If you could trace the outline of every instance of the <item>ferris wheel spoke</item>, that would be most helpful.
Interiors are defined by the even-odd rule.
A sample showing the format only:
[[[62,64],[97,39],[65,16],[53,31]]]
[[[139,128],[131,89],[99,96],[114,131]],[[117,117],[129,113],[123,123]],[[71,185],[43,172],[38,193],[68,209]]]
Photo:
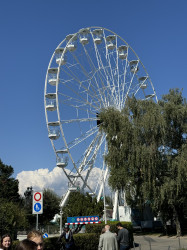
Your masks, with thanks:
[[[69,73],[63,69],[64,72],[68,75],[74,78],[76,82],[80,83],[79,84],[78,86],[79,88],[81,87],[86,91],[88,92],[89,90],[85,84],[84,86],[84,83],[88,83],[90,80],[90,82],[92,81],[92,77],[90,77],[88,73],[85,73],[85,75],[87,78],[87,80],[84,80],[80,81],[78,77],[74,74],[70,68],[67,69],[71,72]],[[91,92],[89,93],[93,93],[92,94],[93,99],[95,94],[95,90],[93,87],[94,92],[89,91]],[[78,63],[76,64],[80,65],[82,64]]]
[[[99,136],[96,144],[94,148],[92,144],[91,150],[92,148],[93,153],[89,160],[87,161],[87,159],[83,159],[86,160],[86,161],[84,161],[84,165],[86,163],[88,169],[87,172],[85,179],[85,184],[84,182],[83,189],[84,189],[87,184],[87,181],[91,171],[93,168],[94,164],[98,151],[102,144],[104,140],[105,136],[101,134]],[[87,158],[89,157],[89,153],[86,157]],[[80,166],[80,170],[82,167],[83,166]]]
[[[127,97],[129,94],[130,89],[135,75],[135,72],[134,72],[131,78],[131,80],[129,84],[129,87],[126,94],[125,99],[125,103],[127,98]],[[138,62],[139,64],[139,61]],[[138,64],[137,63],[137,65],[138,65]]]
[[[78,122],[84,122],[93,121],[97,121],[97,118],[95,117],[93,118],[85,118],[77,119],[65,120],[61,120],[61,124],[64,124]]]
[[[112,70],[110,57],[114,56],[113,55],[113,53],[117,53],[116,50],[117,52],[117,48],[115,44],[115,49],[114,51],[116,52],[112,52],[112,51],[109,53],[106,42],[106,37],[104,32],[104,38],[106,50],[106,58],[108,58],[108,63],[110,71],[110,74],[108,71],[108,73],[111,77],[111,81],[114,85],[113,84],[114,88],[115,97],[117,96],[116,93],[116,87],[114,83],[115,82],[114,77],[114,73],[112,72],[116,70],[116,63],[115,66]],[[116,37],[115,39],[117,39]]]
[[[63,72],[67,74],[68,76],[72,77],[72,79],[68,81],[63,81],[61,78],[60,82],[68,87],[70,87],[66,84],[68,83],[68,84],[72,82],[74,83],[73,80],[77,83],[79,84],[78,87],[78,88],[82,87],[84,90],[85,91],[90,94],[90,95],[94,100],[95,98],[95,94],[88,89],[84,84],[85,83],[86,83],[90,80],[88,79],[85,81],[80,81],[76,75],[68,68],[68,70],[71,72],[69,73],[63,69]]]
[[[108,65],[104,66],[103,62],[102,61],[101,56],[97,47],[95,43],[94,45],[96,56],[97,62],[99,70],[99,75],[100,79],[103,78],[104,78],[104,79],[107,83],[107,85],[109,88],[107,88],[107,97],[108,95],[109,99],[111,98],[111,94],[108,90],[110,87],[111,90],[110,82],[109,77],[110,79],[110,74],[109,74],[107,69]],[[101,70],[103,70],[104,74],[103,74]],[[92,33],[92,37],[93,39],[93,35]],[[107,103],[107,99],[106,102],[104,103]],[[102,83],[103,85],[103,80]]]
[[[94,78],[92,77],[91,79],[88,73],[85,69],[81,64],[78,59],[75,55],[73,55],[75,59],[80,66],[82,70],[84,75],[90,80],[90,85],[91,87],[96,86],[99,93],[99,100],[102,100],[102,103],[104,103],[103,97],[103,93],[101,93],[102,88],[99,87],[97,80],[94,76]],[[97,97],[96,93],[95,88],[92,88],[92,90],[94,90],[93,96],[95,94]],[[95,80],[93,83],[93,79]]]
[[[102,141],[103,135],[99,132],[97,132],[97,133],[94,139],[93,139],[88,147],[82,157],[82,159],[79,165],[79,172],[80,172],[85,169],[88,166],[87,161],[88,163],[88,158],[89,158],[92,153],[93,155],[93,149],[97,148],[98,144],[99,146],[101,141]],[[90,163],[91,165],[93,162],[93,160],[91,160]]]
[[[112,84],[113,82],[114,84],[114,78],[113,73],[111,67],[110,59],[108,51],[108,49],[106,49],[106,58],[108,59],[107,63],[108,61],[108,65],[110,70],[110,71],[111,72],[107,71],[109,76],[110,76]],[[115,69],[116,68],[112,69],[115,70]]]
[[[102,184],[103,176],[106,172],[108,168],[107,166],[106,168],[105,161],[103,161],[102,166],[101,173],[102,173],[99,179],[99,180],[96,185],[95,189],[95,193],[97,193],[99,186],[103,186]],[[106,155],[107,151],[107,144],[105,139],[104,144],[104,150],[103,155]],[[99,194],[98,192],[99,198],[100,199],[102,189],[104,188],[102,187],[99,192],[101,193]]]
[[[119,69],[118,65],[119,67],[119,62],[117,48],[118,44],[117,43],[117,37],[115,38],[116,42],[115,41],[116,45],[116,55],[113,59],[115,62],[117,70],[117,84],[118,88],[116,89],[118,89],[117,93],[118,99],[118,106],[120,109],[121,101],[121,95],[120,91],[121,93],[120,82],[120,76]]]
[[[127,50],[127,55],[125,61],[124,77],[123,80],[122,95],[122,100],[124,100],[125,93],[126,81],[127,68],[128,60],[127,61],[128,55],[128,47]],[[121,107],[122,109],[122,106]]]
[[[96,100],[100,105],[101,107],[102,100],[102,96],[100,92],[101,87],[100,89],[99,85],[94,89],[94,86],[92,85],[92,88],[94,91],[94,93],[90,91],[90,88],[87,88],[85,84],[86,82],[87,86],[91,85],[91,83],[90,84],[89,81],[91,82],[92,79],[92,77],[91,77],[86,81],[80,81],[79,79],[75,78],[73,78],[73,79],[68,81],[63,81],[61,78],[60,82],[64,85],[68,87],[66,88],[70,88],[69,83],[73,82],[71,81],[74,79],[75,81],[79,83],[78,87],[82,87],[84,89],[83,92],[84,93],[88,93],[86,94],[90,97],[88,98],[92,98],[92,100]],[[63,71],[69,75],[69,76],[74,77],[68,73],[68,72],[63,69]],[[99,95],[97,94],[95,89],[97,89],[97,91],[99,94]]]
[[[67,95],[60,92],[58,92],[59,97],[60,96],[64,96],[62,97],[66,99],[64,99],[59,101],[61,104],[74,108],[79,108],[79,109],[87,111],[89,108],[90,112],[91,113],[92,113],[91,110],[98,110],[100,108],[99,103],[95,102],[89,102],[75,98],[71,96],[67,96]]]
[[[110,57],[108,53],[108,51],[107,49],[106,56],[108,57],[108,61],[110,70],[110,73],[112,77],[110,78],[112,78],[112,82],[114,83],[115,81],[115,77],[113,71],[117,70],[117,68],[115,68],[112,70],[110,59]],[[117,99],[118,95],[116,89],[118,87],[113,84],[113,87],[114,85],[113,90],[113,94],[112,92],[113,100],[114,98],[116,105],[117,103]]]
[[[80,100],[84,103],[85,103],[90,106],[94,107],[96,109],[100,107],[98,106],[94,106],[92,101],[92,104],[88,99],[87,97],[87,100],[84,96],[83,98],[79,92],[78,92],[72,87],[66,84],[62,84],[68,89],[75,95],[79,98],[80,98]],[[68,99],[73,97],[69,96],[68,96],[60,92],[59,94],[65,96],[69,97],[68,98]],[[78,98],[77,100],[79,100]],[[74,99],[75,101],[75,98]],[[94,101],[94,98],[93,99]]]
[[[69,183],[73,186],[71,187],[76,187],[76,183],[79,178],[82,182],[84,186],[85,182],[86,182],[84,177],[78,173],[78,172],[77,168],[74,168],[70,171],[68,171],[64,169],[63,170],[66,176],[69,181]],[[92,188],[88,185],[87,186],[91,192],[93,192]],[[75,169],[76,173],[74,171]]]
[[[91,128],[88,132],[87,130],[84,134],[81,134],[81,136],[76,138],[72,141],[68,143],[68,148],[71,149],[73,148],[87,139],[96,133],[97,133],[98,130],[97,127],[93,127],[95,128]]]
[[[116,84],[116,86],[114,83],[114,90],[113,95],[115,100],[116,106],[118,106],[119,108],[120,102],[120,96],[121,96],[120,92],[121,90],[119,84],[119,77],[120,77],[118,65],[118,61],[117,52],[112,52],[108,53],[108,52],[107,50],[107,55],[110,69],[113,80]],[[111,60],[113,60],[115,67],[115,68],[112,67]],[[117,43],[116,45],[116,51],[117,51]]]
[[[79,169],[79,173],[81,173],[84,169],[85,171],[85,165],[87,168],[87,173],[86,171],[85,181],[82,187],[83,190],[86,186],[89,188],[88,183],[88,178],[94,166],[95,159],[97,155],[98,151],[103,143],[105,139],[105,136],[103,135],[99,135],[99,137],[95,136],[97,137],[96,140],[92,141],[92,142],[89,147],[84,156],[83,160],[80,165]]]
[[[107,80],[107,74],[105,77],[104,74],[103,75],[102,70],[105,71],[106,65],[105,67],[102,63],[102,59],[101,62],[102,66],[97,69],[96,68],[96,67],[91,59],[89,54],[85,47],[84,48],[85,52],[88,58],[88,62],[90,62],[90,67],[93,68],[94,66],[94,70],[93,70],[95,73],[94,78],[96,79],[97,85],[97,89],[100,91],[100,95],[102,98],[102,100],[104,95],[105,97],[105,92],[106,90],[109,96],[109,92],[107,87],[106,89],[106,85],[105,83]],[[96,56],[100,54],[99,53],[97,48],[95,45],[96,55]],[[107,102],[106,101],[106,100],[107,99],[103,100],[103,104],[104,102],[106,107]],[[99,60],[97,56],[97,65],[99,64],[98,61]],[[102,87],[101,88],[98,84],[100,82]],[[96,77],[98,77],[98,81],[96,78]]]
[[[99,52],[97,48],[96,49],[97,58],[98,62],[98,66],[100,64],[102,65],[98,67],[100,68],[99,72],[99,76],[101,80],[103,77],[104,81],[102,81],[102,84],[105,80],[107,83],[109,88],[106,89],[111,89],[110,81],[111,82],[113,82],[110,73],[109,75],[108,67],[109,69],[109,65],[107,65],[105,66],[102,61],[102,59]],[[107,92],[107,96],[109,96],[110,98],[111,94],[108,90]],[[101,72],[103,71],[104,73]]]
[[[90,66],[92,69],[93,74],[94,72],[93,76],[95,80],[98,91],[99,89],[100,96],[102,100],[105,105],[102,106],[106,106],[106,100],[103,99],[104,95],[105,97],[104,92],[106,89],[106,85],[104,83],[105,79],[104,78],[104,82],[102,78],[103,78],[102,73],[101,74],[100,70],[96,69],[96,68],[88,52],[84,46],[85,53],[88,59],[88,61],[90,65]],[[102,85],[102,87],[101,89],[98,83],[100,81]],[[97,80],[96,76],[98,76],[99,79]],[[104,91],[102,91],[103,89]]]
[[[133,91],[134,90],[133,92],[134,94],[135,97],[140,90],[141,90],[141,86],[138,84],[134,87]],[[144,95],[145,97],[145,92]],[[144,93],[144,90],[143,91]]]
[[[109,66],[112,77],[112,84],[110,84],[110,85],[112,89],[112,97],[117,108],[118,106],[119,108],[120,100],[120,96],[121,96],[120,92],[121,90],[119,85],[120,73],[119,75],[118,61],[115,57],[117,57],[117,54],[114,56],[114,53],[108,53],[108,51],[107,50],[107,54]],[[115,66],[115,68],[112,68],[111,59],[112,56],[114,58],[112,59]]]

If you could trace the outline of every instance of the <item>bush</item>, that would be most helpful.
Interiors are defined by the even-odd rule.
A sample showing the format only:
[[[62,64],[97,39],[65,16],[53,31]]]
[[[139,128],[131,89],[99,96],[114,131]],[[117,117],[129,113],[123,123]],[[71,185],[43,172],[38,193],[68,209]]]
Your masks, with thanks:
[[[58,237],[52,237],[48,238],[45,238],[44,241],[44,249],[47,250],[55,250],[60,249],[60,244],[58,244]]]
[[[99,239],[101,232],[102,228],[105,226],[104,221],[103,223],[95,224],[87,224],[86,227],[86,233],[84,233],[74,234],[74,239],[76,247],[76,249],[83,250],[96,250],[98,249]],[[58,250],[60,249],[60,245],[58,242],[58,237],[52,237],[50,238],[45,238],[44,240],[45,250]],[[131,223],[129,222],[121,222],[122,226],[126,227],[129,231],[130,240],[131,246],[132,248],[133,238],[133,228]],[[116,226],[117,222],[116,221],[114,222],[107,222],[110,226],[110,231],[117,234],[117,230]],[[12,249],[15,250],[16,245],[20,242],[18,241],[14,241],[13,244]]]
[[[12,244],[12,250],[14,250],[19,243],[19,240],[15,240],[17,241],[13,241]]]
[[[103,221],[102,223],[96,224],[87,224],[86,227],[86,233],[95,233],[99,235],[101,234],[102,227],[103,228],[104,228],[105,224]],[[131,222],[121,222],[122,226],[128,229],[129,233],[130,244],[132,248],[133,245],[134,238],[133,235],[133,227]],[[108,221],[107,224],[110,225],[110,231],[113,233],[117,233],[118,231],[117,227],[116,229],[116,223],[117,225],[118,221]]]
[[[88,249],[92,250],[96,250],[98,249],[99,239],[99,235],[95,233],[88,233],[90,234],[85,233],[83,234],[76,234],[74,235],[74,239],[76,247],[76,249],[83,250],[88,250]],[[48,238],[44,239],[44,249],[47,250],[58,250],[60,249],[60,245],[58,242],[58,237],[51,237],[53,238]],[[13,250],[15,249],[14,247]]]
[[[96,250],[98,249],[99,239],[99,235],[95,233],[86,233],[84,234],[78,234],[74,235],[75,244],[77,248],[77,249],[84,250],[88,250],[88,249],[92,250]]]

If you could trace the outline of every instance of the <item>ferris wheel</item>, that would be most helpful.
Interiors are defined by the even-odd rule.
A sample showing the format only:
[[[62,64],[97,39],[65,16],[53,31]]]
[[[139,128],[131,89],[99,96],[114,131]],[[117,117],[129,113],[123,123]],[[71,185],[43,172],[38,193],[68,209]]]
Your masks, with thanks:
[[[100,27],[82,28],[74,34],[67,35],[54,51],[48,66],[45,83],[44,97],[46,121],[48,130],[48,136],[51,141],[56,157],[56,165],[62,169],[67,177],[69,187],[61,202],[60,206],[63,207],[70,193],[78,189],[97,195],[99,201],[108,172],[108,168],[105,164],[104,160],[104,156],[107,152],[106,135],[99,131],[99,114],[102,108],[114,107],[120,111],[124,108],[127,98],[134,96],[143,100],[152,98],[157,102],[157,97],[153,85],[147,72],[144,66],[137,55],[127,42],[118,35],[108,29]],[[92,177],[92,173],[97,169],[97,181],[93,184]]]

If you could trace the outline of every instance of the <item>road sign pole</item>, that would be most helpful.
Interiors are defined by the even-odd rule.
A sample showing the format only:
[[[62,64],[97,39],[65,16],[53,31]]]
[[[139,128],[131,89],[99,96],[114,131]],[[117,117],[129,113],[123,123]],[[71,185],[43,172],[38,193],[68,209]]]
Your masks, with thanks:
[[[62,209],[61,207],[60,214],[60,236],[62,233]]]
[[[36,214],[36,231],[38,231],[38,214]]]

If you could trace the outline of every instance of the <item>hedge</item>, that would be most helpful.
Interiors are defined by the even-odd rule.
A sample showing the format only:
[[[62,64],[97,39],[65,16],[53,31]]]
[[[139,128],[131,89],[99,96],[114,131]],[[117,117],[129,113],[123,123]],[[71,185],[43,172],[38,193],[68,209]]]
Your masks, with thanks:
[[[100,235],[101,233],[102,227],[103,229],[105,225],[103,221],[102,223],[96,224],[87,224],[86,227],[86,233],[95,233]],[[128,229],[129,233],[129,237],[131,248],[133,245],[134,238],[133,235],[133,227],[131,222],[121,222],[122,226]],[[116,223],[117,225],[118,221],[108,221],[107,224],[110,225],[110,231],[117,234],[118,230],[116,227]]]
[[[79,248],[77,249],[84,250],[96,250],[98,249],[99,239],[99,235],[95,233],[86,233],[82,234],[78,234],[74,235],[75,245]]]
[[[74,239],[77,249],[82,250],[96,250],[98,249],[99,239],[101,233],[102,227],[103,229],[105,225],[102,221],[102,223],[96,224],[87,224],[86,227],[86,232],[84,233],[74,234]],[[60,249],[60,245],[58,242],[58,237],[52,237],[50,238],[45,238],[44,240],[45,250],[58,250]],[[129,222],[121,222],[122,226],[126,227],[128,229],[130,238],[131,248],[133,245],[133,228],[131,223]],[[118,233],[116,232],[118,231],[116,227],[117,222],[113,222],[107,222],[110,226],[110,231],[114,233]],[[19,241],[14,241],[13,244],[12,249],[14,250]]]

